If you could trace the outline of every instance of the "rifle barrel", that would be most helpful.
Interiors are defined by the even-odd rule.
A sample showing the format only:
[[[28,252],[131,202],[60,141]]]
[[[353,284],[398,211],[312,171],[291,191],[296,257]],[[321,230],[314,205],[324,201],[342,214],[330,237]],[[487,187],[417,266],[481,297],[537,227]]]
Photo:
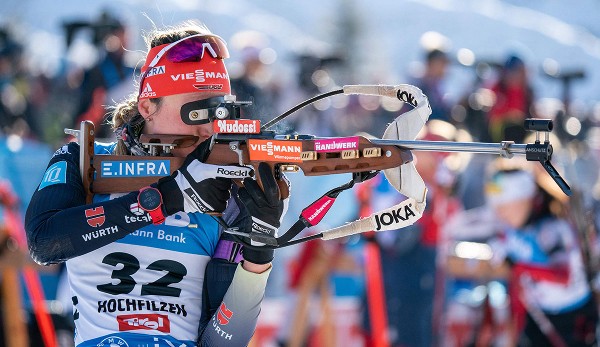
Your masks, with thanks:
[[[483,153],[518,155],[526,155],[526,144],[518,144],[508,141],[497,143],[467,142],[437,141],[403,140],[375,139],[371,139],[370,141],[375,144],[384,145],[395,145],[406,149],[418,151],[456,152]]]

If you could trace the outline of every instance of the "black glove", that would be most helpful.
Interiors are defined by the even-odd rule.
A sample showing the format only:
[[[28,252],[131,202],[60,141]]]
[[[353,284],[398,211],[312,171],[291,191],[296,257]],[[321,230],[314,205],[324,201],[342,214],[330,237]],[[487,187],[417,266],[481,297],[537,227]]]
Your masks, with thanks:
[[[278,185],[269,166],[264,162],[259,164],[258,172],[263,188],[262,190],[256,180],[249,178],[244,179],[244,187],[240,188],[238,194],[248,213],[251,217],[251,226],[247,227],[254,232],[265,234],[276,237],[282,218],[287,207],[287,199],[281,199]],[[266,264],[273,260],[274,253],[273,249],[257,249],[249,247],[244,247],[243,252],[244,259],[250,262],[258,264]],[[263,245],[262,243],[251,241],[252,245],[259,246]],[[289,187],[289,182],[283,177],[286,183]]]
[[[210,152],[210,138],[200,144],[193,152],[188,155],[181,168],[169,176],[159,179],[157,187],[162,194],[164,206],[168,215],[183,211],[187,213],[200,212],[204,213],[211,212],[223,213],[231,194],[232,178],[243,178],[252,176],[253,172],[251,168],[239,166],[225,166],[208,164],[204,163]]]

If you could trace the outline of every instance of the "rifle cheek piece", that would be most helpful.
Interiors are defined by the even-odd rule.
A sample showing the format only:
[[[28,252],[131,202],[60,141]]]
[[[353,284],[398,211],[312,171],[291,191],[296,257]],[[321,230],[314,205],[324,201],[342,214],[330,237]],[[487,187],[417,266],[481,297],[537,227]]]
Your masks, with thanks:
[[[526,131],[536,131],[536,139],[534,143],[526,145],[525,153],[527,161],[539,161],[543,163],[550,160],[554,151],[549,140],[549,134],[553,128],[553,121],[549,119],[537,119],[529,118],[524,120],[524,127]],[[540,137],[540,132],[545,134],[544,142],[541,144]]]
[[[534,131],[551,132],[553,128],[553,121],[549,119],[535,119],[529,118],[525,120],[524,125],[525,130],[530,131]]]

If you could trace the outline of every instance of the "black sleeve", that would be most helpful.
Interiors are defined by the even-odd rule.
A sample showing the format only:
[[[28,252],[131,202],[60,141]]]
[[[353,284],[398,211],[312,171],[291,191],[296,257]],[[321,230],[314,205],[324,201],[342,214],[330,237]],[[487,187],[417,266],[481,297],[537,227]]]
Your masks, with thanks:
[[[199,336],[201,336],[203,331],[209,324],[210,319],[212,318],[217,311],[232,281],[238,264],[222,259],[211,259],[207,265],[204,278],[202,297],[202,309],[200,323]]]
[[[205,271],[202,296],[202,310],[198,334],[200,338],[198,345],[204,347],[211,347],[225,345],[236,345],[231,339],[235,336],[227,332],[227,329],[220,327],[221,323],[218,318],[219,310],[223,310],[223,305],[233,305],[234,301],[224,304],[224,299],[234,279],[239,264],[234,261],[223,259],[213,258],[208,263]],[[231,227],[236,227],[243,231],[248,231],[251,219],[237,195],[237,186],[233,185],[232,190],[232,198],[223,215],[224,221]],[[256,324],[257,316],[250,316],[241,320],[243,329],[237,329],[235,339],[243,346],[247,344],[254,331]],[[220,242],[235,242],[235,238],[226,233],[221,233]],[[264,294],[264,288],[262,288],[261,294],[254,299],[258,301],[258,308]],[[229,259],[234,259],[233,254]]]
[[[199,336],[200,336],[211,318],[216,312],[220,305],[233,279],[237,264],[235,261],[235,255],[230,255],[230,259],[222,259],[214,258],[210,260],[206,267],[203,285],[202,311],[201,315]],[[232,196],[223,215],[224,222],[231,227],[238,227],[240,230],[245,231],[250,219],[241,202],[237,197],[237,186],[232,185]],[[222,232],[220,237],[219,242],[235,242],[235,238],[230,234]]]
[[[69,143],[57,151],[52,158],[38,188],[33,195],[26,212],[25,227],[29,250],[32,257],[36,262],[45,265],[56,263],[87,253],[111,243],[142,227],[151,223],[150,218],[138,218],[130,211],[130,206],[137,202],[137,192],[133,192],[112,200],[86,205],[85,194],[79,170],[79,144]]]

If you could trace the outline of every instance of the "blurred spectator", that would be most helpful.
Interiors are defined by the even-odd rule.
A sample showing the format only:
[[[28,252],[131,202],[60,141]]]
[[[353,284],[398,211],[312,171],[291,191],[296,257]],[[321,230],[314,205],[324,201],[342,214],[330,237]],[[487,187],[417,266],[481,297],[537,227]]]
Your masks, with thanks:
[[[19,280],[19,271],[27,262],[26,254],[23,250],[18,248],[15,239],[15,234],[16,230],[11,230],[12,226],[9,221],[8,210],[15,209],[18,204],[18,199],[12,189],[10,182],[0,178],[0,265],[2,269],[0,273],[0,345],[12,347],[21,345],[25,346],[29,344],[29,340],[27,332],[27,324]]]
[[[288,283],[289,291],[286,297],[287,311],[277,334],[278,343],[280,346],[295,347],[311,345],[322,346],[334,346],[336,341],[335,320],[332,314],[333,310],[333,292],[331,276],[334,271],[339,270],[356,269],[353,259],[344,250],[344,245],[336,241],[327,241],[313,240],[302,244],[298,256],[289,263],[289,278]],[[318,298],[318,306],[314,305],[315,298]],[[319,307],[319,310],[314,310],[314,307]]]
[[[411,83],[420,88],[428,98],[432,111],[429,120],[436,119],[451,122],[450,111],[450,107],[444,97],[444,93],[442,89],[442,84],[446,76],[449,60],[446,53],[439,49],[434,49],[427,52],[425,56],[425,69],[422,77],[416,79]]]
[[[491,142],[488,123],[488,113],[494,103],[494,97],[492,92],[487,88],[490,83],[489,79],[502,67],[502,63],[498,63],[494,61],[488,61],[484,60],[476,62],[470,66],[473,76],[473,80],[467,88],[465,92],[453,107],[452,112],[452,119],[456,125],[467,130],[476,141],[487,142]]]
[[[467,114],[465,120],[465,126],[476,140],[486,142],[514,141],[521,144],[525,140],[526,132],[523,125],[525,118],[535,117],[533,102],[533,92],[527,79],[527,71],[524,63],[518,56],[510,56],[503,65],[491,62],[480,62],[476,72],[478,77],[473,90],[461,103]],[[458,193],[466,209],[476,208],[485,204],[484,189],[485,172],[492,158],[488,156],[476,155],[471,159],[466,169],[459,174]],[[500,71],[498,79],[491,86],[478,76],[484,73],[478,70],[498,69]],[[490,88],[485,88],[486,83]]]
[[[442,152],[415,152],[415,164],[428,189],[426,210],[420,220],[414,225],[404,229],[377,233],[376,238],[381,248],[381,259],[386,300],[391,346],[431,346],[437,343],[441,305],[443,298],[443,274],[436,264],[438,245],[445,236],[440,234],[441,228],[450,217],[462,209],[460,202],[451,195],[455,176],[445,163],[449,155]],[[370,197],[373,210],[378,211],[391,206],[404,198],[384,179],[380,175],[372,180],[378,180]],[[455,127],[448,123],[437,119],[427,123],[419,137],[423,140],[444,141],[454,140]]]
[[[31,89],[30,77],[26,71],[23,59],[23,48],[14,36],[9,29],[2,28],[0,31],[0,133],[11,134],[30,137],[39,137],[42,131],[33,117],[32,105],[30,101]]]
[[[495,238],[495,217],[493,212],[487,205],[458,213],[445,224],[443,228],[447,238],[446,246],[440,250],[440,262],[446,271],[444,311],[441,320],[441,346],[449,347],[470,346],[510,346],[513,338],[506,280],[508,276],[508,267],[503,264],[492,263],[490,247],[486,243]]]
[[[11,182],[0,177],[0,346],[14,347],[41,346],[45,345],[45,337],[55,336],[59,342],[56,346],[65,347],[72,346],[73,328],[63,318],[59,312],[59,308],[54,305],[37,305],[34,301],[49,299],[48,292],[53,291],[47,287],[39,287],[32,281],[36,278],[42,282],[45,275],[52,276],[56,268],[41,268],[31,259],[25,242],[19,208],[21,202],[13,188]],[[52,324],[47,324],[42,329],[38,324],[41,316],[52,320]],[[27,273],[32,270],[37,271]]]
[[[341,82],[334,79],[334,71],[342,66],[344,57],[334,53],[320,53],[306,52],[296,56],[297,79],[295,88],[286,88],[287,97],[285,110],[322,93],[335,89],[337,84]],[[332,136],[353,134],[346,128],[354,124],[354,116],[351,108],[339,110],[342,114],[339,118],[336,109],[330,106],[336,101],[336,97],[324,99],[301,109],[298,114],[288,118],[289,127],[291,131],[303,134],[316,134],[320,136]],[[342,97],[344,101],[349,100],[349,105],[352,105],[352,97]],[[358,130],[365,131],[364,127]]]
[[[514,141],[518,143],[522,143],[525,136],[525,131],[523,127],[524,118],[531,118],[537,116],[534,107],[534,92],[528,79],[528,73],[527,68],[523,60],[515,55],[511,55],[506,60],[501,70],[498,80],[490,88],[494,95],[495,102],[488,114],[490,135],[493,142],[505,141]]]
[[[474,155],[468,163],[464,170],[460,172],[458,179],[457,190],[457,196],[459,196],[463,204],[465,209],[471,209],[485,205],[484,187],[485,183],[485,174],[486,168],[493,159],[494,158],[486,155]]]
[[[105,118],[107,114],[106,106],[120,101],[132,92],[132,83],[134,76],[134,67],[128,65],[125,57],[127,41],[125,25],[121,21],[104,11],[95,22],[70,22],[65,25],[68,46],[76,32],[82,29],[92,29],[92,41],[96,45],[98,54],[98,61],[90,68],[85,71],[79,90],[80,95],[78,107],[75,112],[73,127],[78,129],[81,121],[88,120],[94,122],[98,138],[106,138],[113,136],[112,131]]]
[[[515,323],[519,346],[596,346],[595,330],[598,322],[597,309],[587,281],[581,252],[574,229],[562,215],[565,201],[561,201],[537,183],[534,175],[528,170],[498,167],[486,185],[487,200],[501,223],[500,237],[493,245],[494,255],[493,262],[506,261],[511,265],[510,293],[513,317]]]
[[[258,119],[264,123],[270,120],[276,116],[280,92],[279,87],[274,79],[273,73],[270,64],[274,63],[276,56],[276,52],[272,49],[268,47],[269,42],[267,37],[261,33],[253,31],[243,31],[235,34],[230,40],[232,48],[239,50],[241,54],[241,65],[237,69],[230,69],[232,90],[232,94],[236,95],[238,101],[252,101],[252,105],[242,108],[242,113],[245,118]]]

